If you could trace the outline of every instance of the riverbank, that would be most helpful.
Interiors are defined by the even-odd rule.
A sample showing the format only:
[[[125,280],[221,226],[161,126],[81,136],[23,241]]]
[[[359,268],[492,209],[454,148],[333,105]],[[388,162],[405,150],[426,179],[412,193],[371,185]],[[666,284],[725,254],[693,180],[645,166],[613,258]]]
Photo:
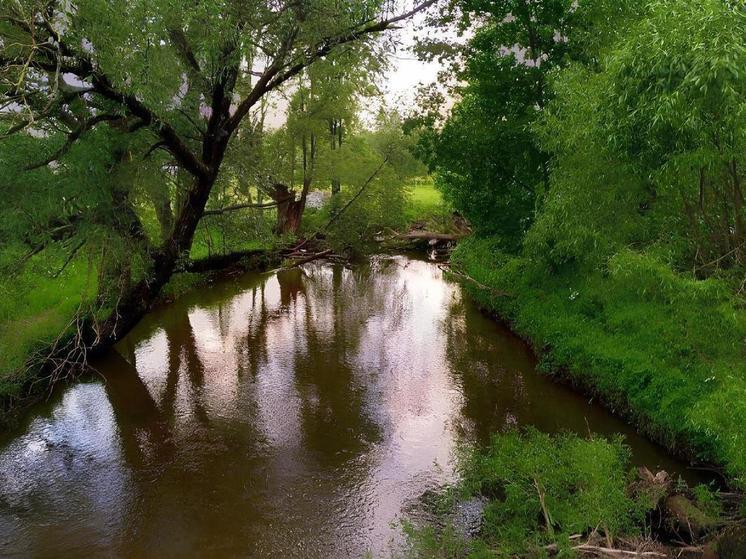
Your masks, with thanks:
[[[655,441],[692,460],[723,465],[731,481],[742,488],[746,480],[746,312],[722,280],[689,280],[643,254],[627,251],[615,255],[603,271],[567,271],[550,275],[528,258],[505,255],[490,240],[471,238],[459,245],[452,257],[452,266],[474,280],[465,282],[465,287],[483,308],[510,322],[513,330],[531,343],[541,357],[544,372],[562,376],[599,399]]]
[[[488,446],[460,454],[459,468],[461,475],[457,483],[427,497],[424,504],[431,513],[427,521],[406,520],[403,527],[408,539],[407,559],[458,558],[577,557],[652,557],[684,559],[742,559],[742,543],[746,535],[739,510],[743,505],[742,496],[735,493],[723,493],[706,484],[689,485],[664,470],[653,472],[646,467],[631,468],[630,450],[621,436],[608,439],[591,433],[581,436],[568,432],[551,435],[528,428],[521,431],[515,429],[494,435]]]
[[[29,406],[37,402],[47,394],[56,382],[70,380],[48,373],[55,347],[63,347],[73,336],[71,325],[78,311],[92,303],[96,293],[96,269],[86,258],[79,258],[69,264],[60,277],[49,277],[45,270],[50,266],[50,255],[42,254],[38,262],[24,270],[13,290],[5,299],[6,305],[0,323],[0,425],[12,423]],[[209,284],[225,275],[270,269],[281,261],[281,249],[276,246],[259,246],[229,252],[205,255],[190,261],[186,270],[175,274],[162,290],[156,305],[174,301],[189,292]],[[70,375],[76,372],[70,367]]]

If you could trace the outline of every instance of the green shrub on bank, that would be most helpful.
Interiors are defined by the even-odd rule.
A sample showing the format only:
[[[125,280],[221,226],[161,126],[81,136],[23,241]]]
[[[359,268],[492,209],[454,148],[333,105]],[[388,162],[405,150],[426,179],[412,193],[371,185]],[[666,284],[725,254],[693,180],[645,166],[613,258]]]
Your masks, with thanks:
[[[531,341],[544,355],[544,366],[551,371],[562,370],[603,397],[613,408],[626,409],[639,427],[673,449],[694,451],[698,458],[725,464],[731,474],[744,483],[746,474],[746,312],[726,282],[718,279],[694,280],[677,273],[653,255],[625,249],[613,255],[601,269],[582,271],[578,268],[553,273],[542,261],[521,256],[508,256],[501,251],[497,240],[473,238],[461,244],[453,254],[453,264],[487,288],[465,284],[483,306],[511,320],[517,332]],[[510,292],[510,297],[501,296],[500,292]]]
[[[459,486],[465,498],[478,497],[486,501],[481,528],[476,538],[468,543],[451,524],[439,531],[430,526],[420,528],[406,527],[412,556],[419,557],[486,557],[544,556],[547,545],[558,545],[564,556],[573,556],[571,536],[575,534],[589,534],[595,530],[610,537],[640,535],[650,503],[643,495],[633,498],[629,493],[629,450],[620,439],[582,439],[575,434],[549,435],[528,429],[525,433],[511,432],[494,436],[486,451],[473,453],[463,464],[463,480]]]

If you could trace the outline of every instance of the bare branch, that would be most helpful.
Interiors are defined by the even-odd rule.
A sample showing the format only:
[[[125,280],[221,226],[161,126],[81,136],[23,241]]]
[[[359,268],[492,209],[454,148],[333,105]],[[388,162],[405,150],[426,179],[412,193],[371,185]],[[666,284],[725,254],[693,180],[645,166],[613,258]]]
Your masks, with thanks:
[[[327,230],[355,201],[359,198],[378,174],[388,162],[388,155],[368,178],[356,194],[337,212],[333,215],[323,228],[323,230]]]

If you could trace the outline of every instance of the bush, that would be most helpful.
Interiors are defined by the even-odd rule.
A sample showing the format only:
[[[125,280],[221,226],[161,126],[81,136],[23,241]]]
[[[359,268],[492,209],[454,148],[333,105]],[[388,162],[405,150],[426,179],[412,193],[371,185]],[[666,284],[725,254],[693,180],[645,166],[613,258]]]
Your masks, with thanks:
[[[487,450],[472,453],[463,463],[463,478],[459,485],[465,498],[477,496],[486,500],[482,527],[478,538],[466,545],[450,525],[440,532],[430,527],[418,528],[406,527],[412,553],[415,557],[506,557],[543,555],[546,544],[557,544],[571,555],[570,535],[587,534],[595,530],[604,531],[611,537],[623,535],[639,535],[649,503],[630,497],[627,488],[630,480],[629,465],[630,450],[618,439],[583,439],[573,434],[549,435],[530,429],[522,433],[514,431],[494,436]]]

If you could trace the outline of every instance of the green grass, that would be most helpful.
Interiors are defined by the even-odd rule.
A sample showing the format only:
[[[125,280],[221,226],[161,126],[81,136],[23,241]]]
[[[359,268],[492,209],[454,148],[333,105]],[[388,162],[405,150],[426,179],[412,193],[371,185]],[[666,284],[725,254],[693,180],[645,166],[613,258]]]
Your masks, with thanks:
[[[92,301],[97,289],[95,270],[90,267],[86,256],[82,254],[75,258],[57,278],[51,276],[61,267],[64,260],[61,255],[45,251],[33,257],[20,273],[12,277],[3,279],[0,283],[0,400],[13,396],[17,396],[29,373],[25,371],[25,364],[32,353],[49,345],[66,327],[81,304]],[[0,258],[5,261],[18,256],[11,248],[4,250]]]
[[[53,276],[63,266],[66,256],[65,252],[48,249],[32,257],[18,274],[0,276],[0,403],[19,396],[23,387],[37,371],[28,367],[30,358],[34,353],[45,349],[64,331],[80,307],[93,301],[97,293],[97,272],[88,255],[81,251],[58,276]],[[245,237],[234,231],[226,234],[216,225],[207,229],[201,228],[196,237],[191,254],[193,259],[239,251],[272,248],[277,240],[273,237]],[[183,273],[175,275],[173,279],[164,289],[164,296],[174,298],[205,281],[200,275]],[[23,255],[24,247],[4,247],[0,254],[0,265],[12,267]]]
[[[635,539],[642,535],[647,511],[656,505],[657,499],[643,491],[633,494],[629,489],[633,476],[630,467],[630,452],[620,439],[610,440],[602,438],[583,439],[573,434],[547,435],[533,429],[522,433],[516,431],[495,435],[486,449],[468,454],[461,464],[462,477],[455,489],[445,493],[444,512],[434,511],[444,528],[439,530],[432,523],[421,527],[406,522],[404,527],[409,545],[409,556],[423,559],[435,557],[464,558],[480,558],[545,557],[547,544],[558,545],[560,557],[575,557],[571,535],[580,534],[587,535],[597,531],[612,539],[622,536]],[[449,521],[449,512],[456,502],[477,497],[484,502],[483,519],[479,534],[468,542]]]
[[[272,248],[277,242],[271,231],[271,224],[274,218],[274,213],[266,211],[266,215],[258,220],[256,214],[245,216],[234,215],[224,221],[213,218],[205,218],[196,231],[189,257],[194,260],[236,252]]]
[[[440,191],[435,188],[433,181],[431,177],[423,177],[414,180],[410,190],[409,204],[406,213],[408,221],[412,222],[417,221],[425,221],[433,217],[450,213]]]
[[[502,254],[493,241],[472,238],[459,245],[453,256],[453,264],[490,290],[467,283],[467,287],[483,306],[512,321],[514,329],[543,353],[545,371],[562,371],[600,395],[613,408],[626,410],[638,427],[673,450],[693,451],[698,459],[723,464],[738,483],[746,484],[746,310],[727,283],[719,279],[695,280],[678,274],[651,255],[624,249],[609,260],[603,269],[551,273],[536,261]],[[511,297],[500,297],[497,291],[509,292]]]

